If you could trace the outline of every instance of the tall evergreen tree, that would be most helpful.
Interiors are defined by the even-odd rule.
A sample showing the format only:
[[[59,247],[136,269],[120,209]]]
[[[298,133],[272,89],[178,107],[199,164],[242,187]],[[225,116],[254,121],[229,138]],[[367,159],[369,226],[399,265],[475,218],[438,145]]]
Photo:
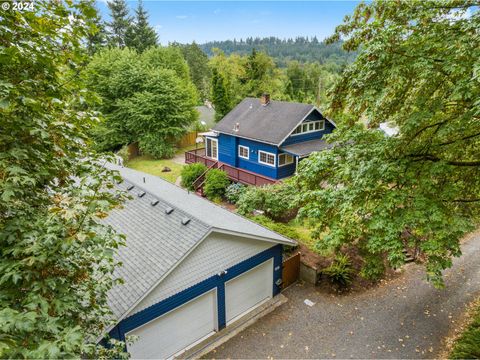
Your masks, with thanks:
[[[212,74],[212,101],[214,105],[216,113],[215,117],[217,121],[224,117],[231,109],[231,101],[230,101],[224,77],[214,68]]]
[[[139,0],[137,9],[135,11],[135,23],[130,29],[127,33],[127,46],[131,46],[135,48],[139,53],[141,53],[148,48],[157,45],[158,40],[158,36],[153,28],[149,25],[148,20],[148,13],[144,8],[141,0]]]
[[[112,0],[107,3],[111,13],[112,22],[108,23],[109,31],[110,35],[109,40],[110,45],[117,46],[122,48],[129,45],[129,41],[128,41],[130,29],[132,26],[132,20],[127,6],[125,0]]]
[[[98,9],[94,9],[96,10],[96,15],[92,18],[91,22],[92,24],[92,28],[89,32],[87,39],[87,49],[89,54],[92,55],[107,44],[107,39],[108,35],[105,28],[105,24],[102,20],[98,12]]]

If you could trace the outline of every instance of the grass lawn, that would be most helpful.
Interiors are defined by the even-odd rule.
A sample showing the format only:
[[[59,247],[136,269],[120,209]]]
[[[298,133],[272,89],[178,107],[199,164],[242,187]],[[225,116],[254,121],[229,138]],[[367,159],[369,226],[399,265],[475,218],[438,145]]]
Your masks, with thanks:
[[[180,175],[183,165],[179,164],[175,162],[171,159],[167,159],[157,160],[147,156],[139,156],[127,162],[125,165],[130,168],[160,177],[170,182],[175,183],[176,180]],[[162,172],[163,167],[168,167],[172,170],[169,172]]]
[[[476,302],[476,307],[472,313],[472,320],[469,325],[466,329],[464,333],[457,339],[451,353],[450,352],[449,358],[454,359],[480,359],[480,300]]]

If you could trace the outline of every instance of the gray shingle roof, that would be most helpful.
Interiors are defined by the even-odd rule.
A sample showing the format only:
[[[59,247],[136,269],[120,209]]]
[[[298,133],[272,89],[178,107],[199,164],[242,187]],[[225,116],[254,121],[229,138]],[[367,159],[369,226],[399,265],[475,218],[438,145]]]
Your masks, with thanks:
[[[304,141],[306,142],[297,143],[281,147],[281,150],[301,157],[307,156],[311,153],[315,151],[319,151],[331,148],[334,144],[330,144],[325,141],[321,139],[314,139],[316,140]]]
[[[213,129],[219,132],[247,138],[276,145],[279,145],[284,140],[300,121],[314,109],[313,105],[290,102],[278,101],[271,100],[267,106],[261,104],[259,99],[253,98],[245,98],[216,125]],[[239,130],[235,132],[234,128],[236,123],[239,123]]]
[[[126,247],[122,247],[118,250],[117,259],[124,265],[116,268],[114,275],[123,279],[125,284],[115,286],[109,293],[109,304],[116,317],[119,318],[123,315],[147,292],[200,240],[210,231],[210,226],[177,208],[172,213],[167,215],[164,210],[172,205],[147,193],[140,199],[137,194],[142,190],[136,186],[128,192],[134,197],[124,204],[123,208],[114,210],[102,222],[111,226],[117,231],[126,235]],[[192,218],[188,225],[182,225],[181,221],[185,217]],[[126,182],[119,185],[122,190],[126,190],[130,183]],[[150,205],[152,200],[160,200],[155,206]]]
[[[119,249],[116,256],[124,265],[117,268],[114,275],[124,279],[124,284],[115,286],[109,293],[109,304],[118,320],[128,313],[128,311],[154,288],[164,276],[183,260],[184,256],[211,231],[226,232],[273,242],[294,245],[294,241],[261,226],[157,177],[127,168],[110,164],[106,167],[119,171],[125,181],[118,186],[125,191],[131,185],[136,186],[128,192],[134,197],[126,202],[122,209],[116,209],[100,222],[110,225],[117,231],[126,235],[126,246]],[[186,226],[181,223],[184,218],[192,219]],[[164,210],[173,207],[173,212],[167,215]],[[138,193],[146,191],[144,196],[138,198]],[[150,205],[153,200],[159,200],[155,206]]]

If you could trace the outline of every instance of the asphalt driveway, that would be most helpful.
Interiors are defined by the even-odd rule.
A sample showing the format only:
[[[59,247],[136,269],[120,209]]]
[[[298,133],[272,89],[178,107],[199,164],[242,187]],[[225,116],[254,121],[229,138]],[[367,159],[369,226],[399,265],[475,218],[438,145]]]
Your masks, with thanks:
[[[444,339],[458,323],[458,318],[464,311],[467,304],[480,294],[480,233],[476,233],[464,244],[462,257],[454,261],[454,267],[445,273],[446,289],[438,291],[425,281],[425,274],[421,266],[414,264],[407,265],[403,275],[372,290],[358,294],[352,294],[345,296],[335,296],[322,293],[313,286],[298,284],[291,287],[283,293],[290,300],[206,356],[217,358],[434,358],[442,348]],[[316,304],[311,307],[304,304],[305,298],[312,301]]]

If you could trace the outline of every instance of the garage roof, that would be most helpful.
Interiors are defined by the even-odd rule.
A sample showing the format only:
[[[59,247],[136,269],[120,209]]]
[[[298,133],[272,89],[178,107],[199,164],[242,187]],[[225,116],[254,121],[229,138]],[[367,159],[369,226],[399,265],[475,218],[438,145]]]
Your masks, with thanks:
[[[101,220],[102,223],[110,225],[117,231],[126,235],[127,246],[118,250],[117,259],[124,265],[116,268],[114,276],[124,278],[124,283],[116,286],[109,292],[109,303],[117,319],[121,319],[156,286],[211,232],[222,232],[275,243],[290,245],[296,245],[296,242],[200,197],[155,176],[110,164],[108,168],[119,171],[124,181],[118,188],[131,194],[133,198],[125,202],[123,208],[113,210],[107,218]]]

